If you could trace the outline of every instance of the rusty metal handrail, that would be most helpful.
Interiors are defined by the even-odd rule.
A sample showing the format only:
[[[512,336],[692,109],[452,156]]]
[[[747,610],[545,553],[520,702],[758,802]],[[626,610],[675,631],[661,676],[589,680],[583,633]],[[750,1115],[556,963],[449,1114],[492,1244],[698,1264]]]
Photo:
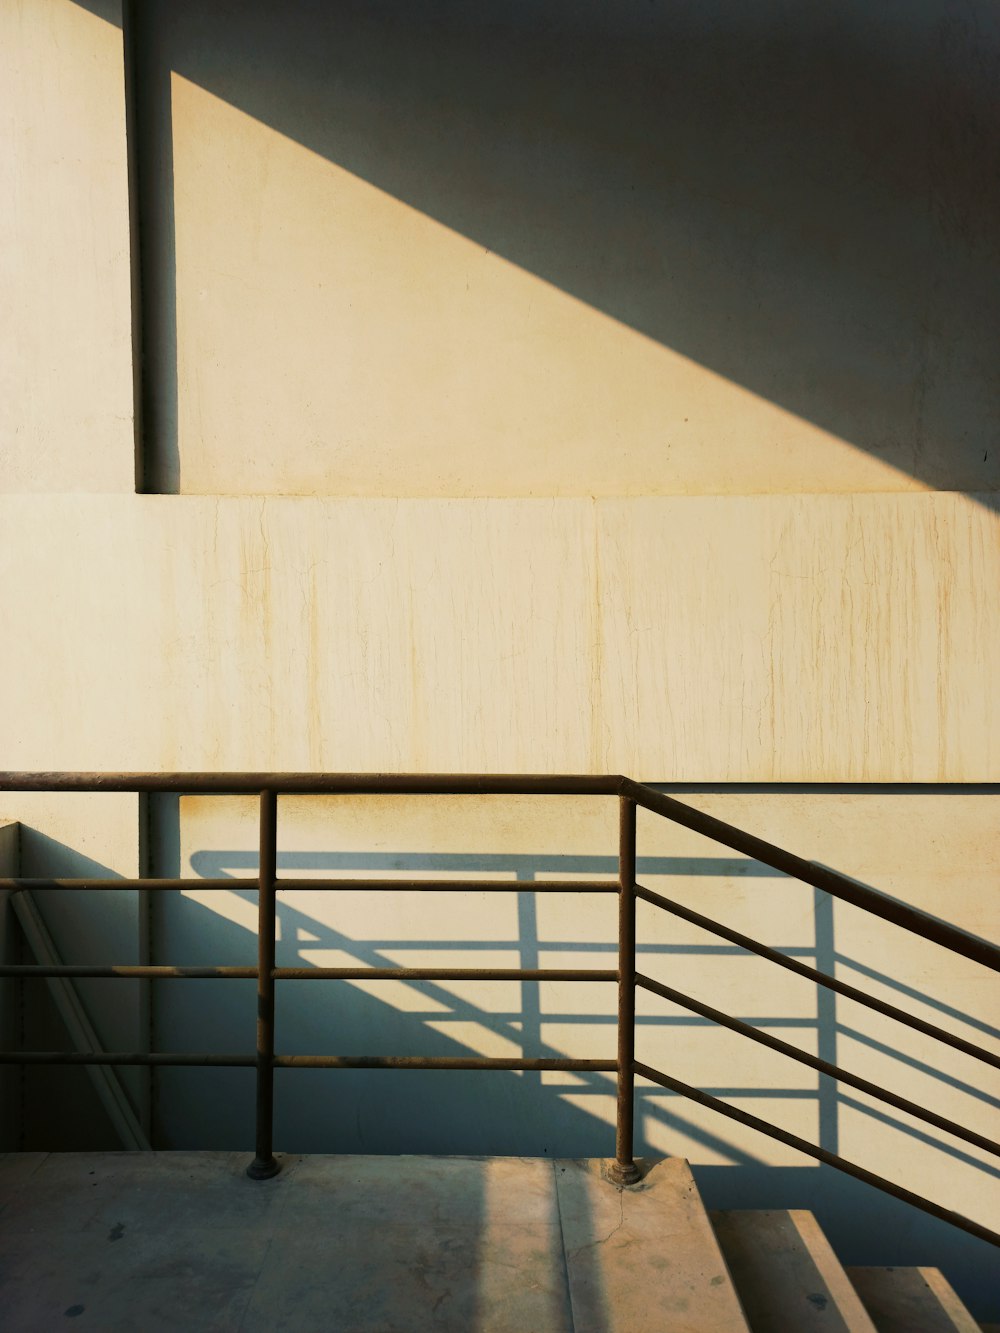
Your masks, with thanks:
[[[255,1179],[267,1179],[279,1170],[273,1151],[273,1077],[275,1068],[438,1069],[488,1069],[616,1073],[619,1091],[614,1174],[623,1184],[638,1179],[632,1148],[633,1084],[635,862],[635,805],[623,797],[622,845],[618,880],[533,881],[532,891],[555,893],[615,893],[628,905],[621,913],[623,930],[632,925],[616,969],[402,968],[278,968],[275,963],[276,897],[278,888],[504,892],[523,891],[516,882],[491,880],[279,879],[277,875],[277,796],[356,793],[618,795],[620,777],[507,775],[215,774],[112,774],[0,773],[0,790],[79,792],[159,792],[257,795],[259,800],[259,877],[234,880],[63,878],[35,879],[20,877],[0,879],[0,888],[16,892],[38,889],[178,890],[196,882],[201,890],[258,889],[258,961],[256,967],[195,967],[126,965],[0,966],[0,977],[257,980],[257,1041],[255,1054],[168,1052],[0,1052],[0,1063],[29,1064],[256,1067],[255,1157],[247,1172]],[[619,993],[619,1058],[613,1061],[542,1058],[364,1057],[278,1054],[274,1045],[275,982],[279,980],[331,980],[539,980],[615,982]]]
[[[940,919],[860,883],[845,875],[804,859],[727,823],[630,779],[622,778],[622,791],[644,808],[799,880],[994,970],[1000,971],[1000,948]]]
[[[636,1073],[652,1082],[675,1092],[728,1118],[740,1123],[869,1185],[965,1232],[1000,1248],[1000,1234],[976,1223],[952,1210],[946,1209],[903,1187],[844,1158],[705,1092],[650,1067],[636,1063]]]
[[[614,795],[631,799],[635,804],[902,927],[1000,972],[1000,947],[826,867],[820,866],[623,775],[454,774],[282,773],[107,773],[1,772],[0,791],[63,792],[114,792],[247,795],[269,790],[277,795],[400,794]],[[295,887],[320,886],[321,881],[297,881]],[[134,886],[151,886],[149,881],[126,881]]]
[[[465,794],[548,795],[620,795],[624,779],[621,775],[457,774],[301,773],[236,773],[232,772],[166,773],[136,772],[111,773],[1,772],[0,790],[43,792],[93,792],[256,795],[267,789],[278,795],[415,794],[454,795]]]
[[[0,791],[97,792],[155,792],[257,795],[259,800],[260,870],[256,879],[0,879],[0,889],[181,889],[195,882],[201,889],[258,889],[258,961],[256,967],[94,966],[4,965],[0,977],[101,977],[139,979],[252,979],[257,981],[257,1041],[255,1054],[124,1052],[2,1052],[0,1064],[255,1066],[256,1070],[256,1154],[247,1174],[263,1180],[279,1170],[273,1151],[273,1078],[275,1068],[554,1070],[615,1073],[617,1084],[616,1150],[609,1174],[621,1186],[639,1179],[633,1153],[634,1085],[637,1074],[801,1151],[998,1247],[1000,1235],[834,1154],[635,1060],[635,993],[637,985],[988,1151],[1000,1154],[997,1143],[657,981],[636,973],[636,903],[639,898],[991,1065],[1000,1067],[1000,1059],[976,1045],[781,953],[636,883],[636,809],[640,806],[994,970],[1000,970],[1000,948],[839,873],[803,859],[642,784],[621,776],[309,774],[0,773]],[[532,892],[618,894],[618,965],[617,969],[280,968],[275,965],[276,897],[278,888],[517,892],[524,886],[508,881],[277,878],[277,795],[383,794],[612,795],[620,802],[618,880],[532,881]],[[273,1047],[276,980],[543,980],[616,982],[618,990],[617,1058],[613,1060],[393,1056],[281,1055]]]

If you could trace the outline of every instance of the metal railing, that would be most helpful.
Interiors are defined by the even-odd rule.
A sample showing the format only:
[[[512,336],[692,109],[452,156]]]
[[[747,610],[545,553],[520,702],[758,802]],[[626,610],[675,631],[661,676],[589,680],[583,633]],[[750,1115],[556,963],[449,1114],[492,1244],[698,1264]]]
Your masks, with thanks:
[[[639,987],[992,1154],[1000,1155],[1000,1143],[636,971],[636,903],[643,901],[993,1067],[1000,1068],[1000,1056],[636,883],[636,813],[639,806],[991,969],[1000,971],[1000,948],[924,912],[829,869],[803,859],[646,786],[620,776],[293,774],[100,774],[0,773],[0,791],[102,792],[257,795],[259,800],[259,873],[255,879],[0,878],[0,890],[176,890],[196,885],[201,890],[256,889],[258,901],[258,959],[256,967],[2,965],[0,978],[254,979],[257,983],[257,1035],[255,1055],[146,1052],[1,1052],[0,1064],[256,1067],[256,1152],[247,1174],[263,1180],[280,1170],[273,1151],[274,1069],[297,1068],[552,1071],[615,1073],[617,1084],[615,1157],[608,1174],[622,1187],[639,1179],[633,1148],[635,1076],[681,1095],[999,1247],[1000,1234],[839,1156],[635,1059],[635,996]],[[531,892],[613,894],[618,897],[618,966],[608,969],[276,967],[276,896],[279,889],[509,893],[522,887],[508,880],[460,879],[277,878],[277,796],[334,794],[516,795],[611,796],[619,803],[618,879],[532,881]],[[615,1059],[282,1055],[275,1050],[276,982],[303,980],[524,981],[608,982],[618,986],[617,1051]]]

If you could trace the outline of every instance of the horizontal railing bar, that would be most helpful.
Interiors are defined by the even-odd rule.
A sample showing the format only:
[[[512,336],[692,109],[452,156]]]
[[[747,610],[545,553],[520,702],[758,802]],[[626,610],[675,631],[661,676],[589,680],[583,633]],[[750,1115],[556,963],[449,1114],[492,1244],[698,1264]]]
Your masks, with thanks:
[[[493,892],[592,893],[617,894],[621,889],[616,880],[549,880],[535,881],[456,879],[422,879],[310,878],[277,878],[277,890],[436,892]],[[0,890],[18,891],[57,890],[98,890],[102,891],[141,890],[195,890],[199,891],[246,890],[257,891],[258,878],[174,878],[144,879],[48,878],[0,877]]]
[[[276,881],[278,890],[385,891],[408,892],[492,892],[593,893],[616,894],[621,890],[617,881],[603,880],[533,880],[529,881],[461,879],[399,879],[331,878],[325,879],[280,877]]]
[[[793,958],[643,886],[636,885],[638,897],[706,931],[737,945],[821,986],[897,1021],[993,1067],[1000,1068],[1000,1057],[942,1028]]]
[[[286,1055],[275,1057],[275,1066],[282,1068],[402,1069],[480,1070],[598,1072],[615,1073],[618,1064],[613,1060],[578,1060],[555,1058],[491,1058],[400,1056],[366,1057],[311,1055]]]
[[[795,855],[685,804],[626,778],[623,782],[623,792],[645,808],[784,873],[994,970],[1000,971],[1000,948],[965,931],[839,873]]]
[[[878,1100],[948,1133],[989,1153],[1000,1156],[1000,1144],[922,1106],[887,1090],[837,1065],[822,1059],[677,990],[638,973],[635,981],[646,990],[713,1021],[726,1028],[832,1078],[855,1088]]]
[[[318,968],[275,968],[270,975],[279,980],[452,980],[515,981],[618,982],[617,970],[603,969],[398,968]],[[113,965],[63,965],[57,966],[0,964],[0,978],[18,978],[23,979],[59,977],[89,979],[257,979],[257,967],[223,966]]]
[[[64,877],[52,878],[0,877],[0,890],[18,891],[33,891],[98,890],[102,891],[173,890],[197,889],[202,890],[221,890],[246,889],[256,891],[258,887],[258,878],[234,878],[226,877],[199,879],[195,878],[96,878],[88,877],[68,878]]]
[[[17,1052],[2,1051],[0,1055],[0,1065],[89,1065],[156,1066],[255,1067],[257,1062],[255,1054],[242,1055],[202,1053],[124,1052]]]
[[[1000,1247],[1000,1234],[953,1211],[945,1208],[856,1164],[734,1106],[679,1080],[637,1062],[634,1066],[636,1074],[759,1132],[873,1187],[995,1246]]]
[[[595,1072],[616,1073],[617,1065],[614,1060],[578,1060],[555,1058],[487,1058],[402,1056],[364,1057],[322,1055],[279,1055],[274,1058],[275,1067],[286,1068],[403,1069],[422,1069]],[[154,1065],[161,1066],[256,1067],[256,1055],[126,1052],[0,1052],[0,1065]]]
[[[454,980],[515,981],[521,980],[583,982],[618,982],[617,970],[577,969],[420,968],[378,968],[366,967],[344,968],[318,968],[276,968],[272,975],[279,980]]]
[[[73,965],[54,966],[30,965],[0,965],[0,978],[18,978],[22,979],[58,977],[88,979],[257,979],[257,967],[229,966],[106,965]]]
[[[156,792],[190,794],[256,794],[265,789],[281,794],[310,795],[337,794],[434,794],[439,795],[484,794],[618,795],[623,779],[619,775],[472,774],[286,773],[180,772],[166,773],[132,772],[100,773],[12,772],[0,772],[0,791],[95,792]]]

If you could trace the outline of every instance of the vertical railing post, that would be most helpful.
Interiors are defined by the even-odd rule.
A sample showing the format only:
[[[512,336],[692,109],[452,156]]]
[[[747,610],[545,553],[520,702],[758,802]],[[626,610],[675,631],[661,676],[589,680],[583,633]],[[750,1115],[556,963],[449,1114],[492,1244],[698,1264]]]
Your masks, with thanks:
[[[247,1169],[247,1176],[257,1180],[268,1179],[281,1169],[273,1154],[273,1110],[275,994],[276,878],[277,797],[275,791],[266,789],[260,792],[259,825],[258,942],[256,1080],[256,1157]]]
[[[636,804],[630,797],[620,796],[619,882],[618,1015],[616,1157],[609,1169],[609,1176],[614,1183],[622,1186],[635,1183],[641,1176],[633,1157],[634,1103],[635,987],[636,884]]]

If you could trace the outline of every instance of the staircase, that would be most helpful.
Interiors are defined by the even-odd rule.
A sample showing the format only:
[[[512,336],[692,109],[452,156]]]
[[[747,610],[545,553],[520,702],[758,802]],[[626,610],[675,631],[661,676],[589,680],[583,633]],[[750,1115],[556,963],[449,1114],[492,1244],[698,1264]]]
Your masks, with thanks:
[[[643,1162],[640,1182],[624,1189],[611,1183],[605,1161],[494,1158],[313,1156],[281,1158],[281,1172],[263,1183],[247,1180],[242,1153],[9,1154],[0,1159],[0,1308],[7,1333],[71,1326],[150,1333],[171,1330],[335,1330],[351,1333],[435,1330],[463,1333],[874,1333],[979,1333],[980,1328],[937,1269],[843,1268],[809,1212],[706,1212],[687,1163],[677,1157]]]
[[[819,1329],[842,1333],[980,1333],[980,1328],[939,1269],[887,1267],[843,1268],[814,1217],[809,1211],[766,1211],[715,1212],[709,1215],[752,1333],[784,1333],[791,1330]]]

